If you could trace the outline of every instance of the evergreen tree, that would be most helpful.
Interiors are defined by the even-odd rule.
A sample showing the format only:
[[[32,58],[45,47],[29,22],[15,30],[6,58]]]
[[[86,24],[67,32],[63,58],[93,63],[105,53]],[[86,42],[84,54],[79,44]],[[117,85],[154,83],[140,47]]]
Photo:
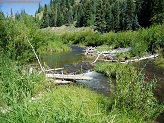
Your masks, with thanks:
[[[40,2],[39,5],[37,13],[40,13],[42,8]]]
[[[152,7],[153,5],[152,14],[151,20],[152,24],[155,23],[160,24],[164,23],[164,0],[153,0],[153,3]]]
[[[18,11],[15,15],[15,19],[18,20],[22,19],[21,18],[21,16],[19,12]]]
[[[89,7],[90,8],[90,12],[88,12],[90,15],[87,21],[87,26],[95,25],[94,24],[94,23],[96,19],[96,0],[90,0],[90,2],[87,8]]]
[[[77,21],[78,17],[78,8],[79,10],[78,5],[74,5],[73,10],[73,21]]]
[[[152,7],[153,9],[152,4],[152,0],[140,0],[136,1],[141,3],[141,9],[138,15],[139,22],[142,27],[147,27],[151,25],[150,18],[151,20],[152,14]]]
[[[132,30],[133,26],[133,24],[135,16],[135,10],[134,1],[132,0],[126,0],[127,4],[126,17],[127,18],[126,21],[126,30]]]
[[[102,33],[104,33],[106,31],[106,27],[105,14],[105,7],[103,1],[104,0],[98,0],[98,4],[96,10],[96,21],[95,22],[96,30]]]
[[[113,6],[113,13],[114,23],[113,21],[114,25],[113,29],[117,31],[119,30],[120,26],[120,11],[119,2],[120,1],[116,0]]]
[[[133,30],[137,30],[140,26],[138,20],[138,16],[136,14],[133,24]]]
[[[47,7],[47,5],[45,3],[43,14],[42,22],[41,27],[44,28],[48,27],[49,25],[49,17]]]
[[[69,26],[72,22],[73,24],[73,12],[71,7],[67,12],[67,23]]]
[[[79,10],[78,8],[77,21],[76,26],[79,27],[83,27],[84,25],[84,13],[83,8],[81,2],[78,6]]]
[[[120,13],[121,11],[120,16],[120,29],[122,30],[126,30],[126,26],[127,22],[126,23],[127,19],[126,17],[127,7],[127,2],[123,0],[120,4],[121,4],[120,7]]]
[[[105,9],[106,7],[105,14],[106,28],[106,32],[108,32],[112,30],[112,24],[113,26],[112,21],[112,9],[109,1],[107,0],[105,1],[106,5]]]
[[[64,19],[64,15],[60,8],[60,6],[58,6],[57,15],[58,13],[57,22],[57,26],[62,26],[63,25],[65,20]]]
[[[91,1],[87,0],[83,3],[84,16],[84,20],[83,23],[84,21],[83,25],[86,26],[90,26],[91,10],[90,2]]]

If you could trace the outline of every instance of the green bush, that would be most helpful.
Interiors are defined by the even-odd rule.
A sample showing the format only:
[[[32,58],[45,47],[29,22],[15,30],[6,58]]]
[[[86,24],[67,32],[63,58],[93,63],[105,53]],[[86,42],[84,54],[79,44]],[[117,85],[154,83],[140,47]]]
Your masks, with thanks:
[[[27,19],[19,20],[19,21],[12,18],[6,18],[2,20],[2,25],[0,29],[2,32],[0,35],[0,44],[1,48],[0,50],[4,50],[4,53],[7,53],[11,59],[19,61],[22,63],[27,62],[34,61],[35,57],[35,56],[29,43],[28,44],[28,40],[30,41],[33,46],[35,50],[38,54],[44,52],[56,52],[69,51],[70,49],[67,45],[63,44],[63,43],[59,37],[59,36],[56,35],[50,32],[43,31],[38,28],[35,22],[29,22],[33,19]]]
[[[155,87],[155,83],[156,83],[155,79],[149,82],[145,82],[144,76],[141,72],[137,72],[137,70],[135,70],[135,68],[129,65],[119,64],[99,63],[96,67],[95,69],[100,72],[102,72],[108,75],[108,76],[115,72],[116,76],[116,83],[111,83],[111,94],[114,96],[110,97],[114,99],[112,110],[119,110],[127,113],[128,114],[131,112],[135,113],[138,116],[145,120],[149,119],[151,120],[155,120],[155,119],[164,109],[164,105],[159,105],[157,100],[153,95],[153,91]]]
[[[155,50],[160,47],[162,48],[164,44],[163,45],[164,39],[164,25],[157,25],[149,28],[144,29],[140,29],[137,31],[133,31],[119,32],[117,33],[111,32],[103,34],[98,33],[91,31],[82,32],[70,33],[66,33],[61,35],[62,39],[65,42],[63,43],[78,44],[82,44],[86,46],[94,46],[105,45],[105,44],[111,47],[111,46],[115,48],[122,47],[130,47],[132,48],[131,52],[131,56],[140,56],[144,55],[148,53],[154,53]]]

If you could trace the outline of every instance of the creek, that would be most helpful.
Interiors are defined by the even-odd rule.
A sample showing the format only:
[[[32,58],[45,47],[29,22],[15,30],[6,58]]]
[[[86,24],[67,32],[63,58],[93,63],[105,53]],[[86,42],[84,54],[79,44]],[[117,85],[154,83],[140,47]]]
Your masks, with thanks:
[[[107,96],[108,94],[109,96],[109,83],[110,79],[102,74],[92,71],[93,67],[90,63],[96,59],[87,58],[84,54],[84,48],[80,48],[77,46],[69,46],[73,49],[72,50],[71,52],[59,53],[48,54],[42,55],[42,62],[44,62],[49,66],[52,68],[55,68],[64,67],[64,73],[73,74],[78,74],[82,73],[86,75],[87,76],[93,77],[93,80],[89,81],[83,80],[78,80],[77,83],[80,84],[84,85],[88,87],[97,92]],[[153,62],[153,60],[145,60],[135,63],[131,63],[139,70],[143,68],[143,74],[145,74],[146,81],[150,81],[155,78],[156,78],[157,82],[157,87],[154,92],[155,97],[157,98],[160,103],[163,103],[164,101],[164,70],[156,67]],[[159,117],[158,120],[159,123],[163,121],[164,121],[164,114],[161,114],[163,115]],[[116,80],[111,80],[114,81]]]

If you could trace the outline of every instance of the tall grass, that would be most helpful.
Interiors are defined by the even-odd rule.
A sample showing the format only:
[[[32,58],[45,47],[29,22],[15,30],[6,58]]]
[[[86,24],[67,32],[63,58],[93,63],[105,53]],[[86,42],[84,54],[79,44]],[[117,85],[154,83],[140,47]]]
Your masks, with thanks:
[[[75,86],[60,86],[62,87],[57,87],[53,89],[49,92],[45,93],[44,94],[41,99],[36,100],[31,102],[22,103],[21,105],[14,105],[11,110],[13,111],[7,113],[6,115],[1,117],[1,121],[8,122],[14,122],[18,123],[27,122],[34,123],[51,122],[64,123],[62,122],[75,123],[81,123],[92,122],[90,123],[99,122],[106,122],[108,121],[107,117],[107,113],[106,111],[108,102],[106,98],[102,97],[102,96],[90,91],[89,89],[80,88]]]
[[[42,54],[46,53],[61,52],[71,51],[71,49],[68,45],[63,43],[58,35],[51,33],[53,32],[40,31],[40,35],[36,38],[40,38],[38,39],[42,40],[42,43],[44,40],[44,43],[40,44],[38,47],[37,51],[39,51],[37,52],[41,54],[44,53]]]
[[[37,93],[43,89],[45,84],[44,82],[45,78],[42,76],[34,73],[31,75],[26,71],[22,72],[22,67],[18,66],[17,67],[17,63],[10,60],[7,56],[3,55],[1,55],[0,64],[0,87],[1,85],[0,92],[0,105],[10,105],[18,103],[21,103],[26,97],[30,97]]]
[[[159,50],[157,51],[159,55],[157,59],[155,59],[155,62],[154,62],[157,67],[164,69],[164,49],[162,47],[161,49],[157,49]]]
[[[73,85],[63,86],[58,86],[52,87],[53,83],[49,84],[45,81],[44,77],[35,73],[30,75],[27,73],[22,71],[21,67],[17,66],[17,63],[11,61],[7,56],[1,55],[0,65],[0,121],[3,123],[24,123],[57,122],[79,123],[84,122],[93,123],[98,122],[102,123],[107,122],[119,122],[117,123],[128,122],[140,123],[147,122],[153,122],[157,115],[161,112],[163,107],[158,105],[157,100],[153,96],[152,92],[154,85],[154,81],[147,83],[144,80],[144,78],[141,73],[137,73],[133,67],[129,66],[116,64],[114,69],[116,74],[116,86],[111,83],[111,94],[109,98],[98,94],[86,88],[82,87],[78,87]],[[103,72],[109,69],[108,65],[103,65]],[[8,110],[3,114],[2,108]],[[31,100],[34,95],[35,99]],[[37,94],[40,92],[42,93],[41,95]]]
[[[116,64],[104,63],[99,63],[96,68],[97,71],[105,73],[107,75],[111,75],[114,71],[116,75],[116,83],[111,83],[111,92],[113,100],[113,106],[111,110],[120,110],[120,111],[128,114],[131,113],[135,114],[146,121],[148,119],[152,120],[153,121],[164,109],[164,105],[159,105],[157,100],[154,96],[153,91],[155,87],[156,80],[155,79],[149,82],[145,82],[144,79],[145,79],[144,75],[140,72],[137,72],[134,67],[133,67],[129,65]]]

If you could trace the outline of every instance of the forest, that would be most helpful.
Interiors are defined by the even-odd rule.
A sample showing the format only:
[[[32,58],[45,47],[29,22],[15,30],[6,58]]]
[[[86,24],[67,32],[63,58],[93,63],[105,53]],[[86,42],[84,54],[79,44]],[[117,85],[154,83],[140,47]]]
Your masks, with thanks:
[[[164,4],[163,0],[151,0],[153,1],[147,0],[101,0],[51,0],[50,5],[46,5],[42,7],[39,4],[39,8],[35,15],[38,15],[38,13],[42,13],[41,22],[41,28],[44,28],[49,26],[52,27],[57,27],[63,25],[72,25],[72,24],[77,27],[95,26],[95,30],[104,33],[104,32],[115,31],[115,32],[129,30],[136,30],[143,27],[148,27],[154,24],[162,24],[164,19],[163,10],[164,12]]]
[[[153,123],[157,122],[162,123],[163,119],[160,122],[159,117],[163,118],[164,104],[162,94],[160,102],[155,93],[163,89],[163,84],[159,87],[157,77],[152,75],[150,81],[144,73],[145,67],[150,61],[158,70],[163,72],[164,66],[164,0],[50,0],[50,4],[42,6],[40,3],[34,17],[30,15],[24,10],[15,14],[11,11],[10,15],[6,16],[0,10],[0,121],[3,123],[39,123],[43,122],[70,123],[121,123],[125,122],[134,123]],[[119,57],[118,62],[98,62],[93,65],[93,71],[101,74],[108,79],[108,84],[110,88],[109,94],[105,96],[87,86],[80,84],[58,85],[54,84],[56,80],[47,78],[44,71],[47,66],[45,62],[40,61],[44,69],[41,73],[38,66],[37,59],[41,60],[42,55],[56,54],[60,54],[73,52],[71,46],[83,48],[90,47],[99,47],[103,50],[108,50],[120,48],[131,48],[130,52],[116,55]],[[136,67],[130,63],[126,64],[121,64],[119,59],[124,59],[141,58],[146,55],[152,55],[157,53],[159,57],[152,60],[148,60],[143,68]],[[36,59],[34,50],[38,56]],[[77,57],[75,54],[70,57]],[[33,67],[33,72],[29,71]],[[79,63],[71,63],[75,65]],[[68,67],[67,63],[64,67]],[[81,65],[78,69],[82,69]]]

